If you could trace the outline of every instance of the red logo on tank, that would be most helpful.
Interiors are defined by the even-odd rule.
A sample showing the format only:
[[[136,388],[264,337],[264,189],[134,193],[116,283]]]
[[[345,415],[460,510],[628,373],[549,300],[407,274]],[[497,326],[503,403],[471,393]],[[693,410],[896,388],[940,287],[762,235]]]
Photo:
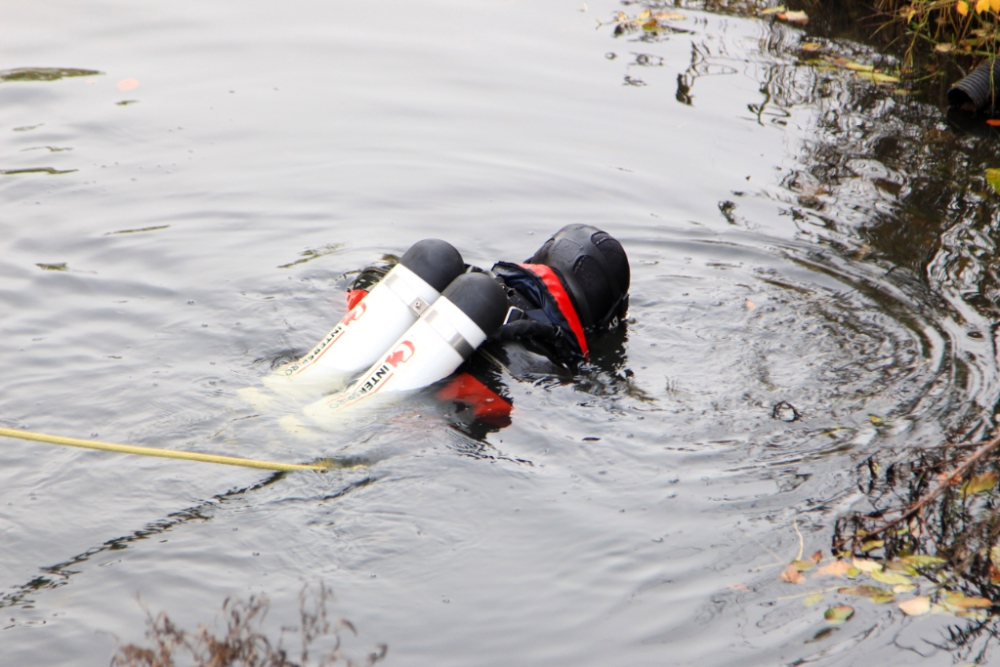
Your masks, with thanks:
[[[385,362],[395,368],[400,364],[405,363],[412,357],[415,351],[415,347],[412,342],[404,339],[397,348],[386,357]]]
[[[342,319],[341,324],[346,326],[352,322],[357,320],[366,312],[366,305],[363,301],[358,303],[357,307],[349,311],[349,313]]]

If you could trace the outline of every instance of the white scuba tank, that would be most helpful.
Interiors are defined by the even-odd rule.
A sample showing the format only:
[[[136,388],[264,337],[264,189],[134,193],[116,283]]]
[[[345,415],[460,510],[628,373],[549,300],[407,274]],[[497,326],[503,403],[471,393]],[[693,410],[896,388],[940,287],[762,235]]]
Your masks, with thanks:
[[[264,379],[264,384],[277,391],[300,388],[334,390],[340,388],[356,373],[366,368],[382,356],[389,348],[440,296],[440,292],[466,269],[461,256],[453,246],[438,239],[425,239],[414,244],[403,256],[398,264],[307,354],[298,360],[281,367]]]
[[[508,308],[508,300],[502,287],[488,275],[481,273],[468,273],[458,277],[444,291],[439,299],[388,349],[387,353],[367,370],[346,390],[310,404],[303,411],[308,418],[320,422],[372,396],[408,391],[425,387],[450,375],[504,322]]]

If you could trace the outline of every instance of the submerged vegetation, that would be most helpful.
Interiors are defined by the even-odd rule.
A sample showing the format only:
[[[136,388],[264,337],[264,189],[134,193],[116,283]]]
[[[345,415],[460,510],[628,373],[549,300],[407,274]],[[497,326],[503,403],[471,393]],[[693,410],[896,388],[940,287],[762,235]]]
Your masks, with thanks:
[[[383,660],[387,653],[387,645],[380,645],[359,661],[343,652],[341,630],[347,630],[353,635],[357,634],[353,625],[345,619],[329,620],[327,608],[332,595],[324,585],[312,597],[306,588],[300,594],[299,643],[297,659],[284,646],[284,627],[280,632],[276,643],[269,638],[264,623],[270,604],[266,597],[251,597],[246,601],[227,599],[223,604],[221,612],[225,622],[225,629],[218,635],[205,625],[193,632],[180,629],[164,611],[155,616],[147,611],[147,645],[129,644],[119,647],[111,662],[111,667],[173,667],[178,664],[196,667],[358,667],[370,667]]]

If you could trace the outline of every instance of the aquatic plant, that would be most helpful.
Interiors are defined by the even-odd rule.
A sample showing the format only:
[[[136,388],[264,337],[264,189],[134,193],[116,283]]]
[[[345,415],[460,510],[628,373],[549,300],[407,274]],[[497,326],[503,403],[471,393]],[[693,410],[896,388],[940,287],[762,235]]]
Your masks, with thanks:
[[[333,594],[322,584],[318,592],[310,597],[307,587],[300,594],[299,644],[298,659],[293,659],[284,645],[284,628],[274,643],[262,627],[270,605],[266,596],[252,596],[245,601],[226,598],[220,611],[225,621],[225,630],[217,634],[204,624],[192,633],[182,629],[164,612],[154,615],[147,610],[147,645],[129,644],[119,647],[111,661],[111,667],[173,667],[179,663],[196,667],[333,667],[340,664],[346,667],[370,667],[386,658],[387,645],[381,644],[359,661],[342,651],[341,630],[345,629],[356,636],[357,632],[349,621],[342,619],[331,622],[326,609]],[[334,644],[317,657],[314,650],[317,642],[330,643]]]
[[[877,0],[875,6],[886,14],[887,21],[903,23],[911,39],[908,54],[921,43],[933,46],[934,50],[941,53],[955,52],[984,57],[996,56],[996,44],[1000,27],[1000,0]]]

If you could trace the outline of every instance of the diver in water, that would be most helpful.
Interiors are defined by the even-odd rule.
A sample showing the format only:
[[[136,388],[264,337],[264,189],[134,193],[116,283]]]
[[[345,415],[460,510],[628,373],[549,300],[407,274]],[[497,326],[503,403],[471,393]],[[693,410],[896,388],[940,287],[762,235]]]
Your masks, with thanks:
[[[472,419],[504,425],[512,408],[500,378],[507,374],[516,379],[535,379],[549,375],[569,380],[589,357],[593,341],[620,327],[627,314],[630,268],[624,248],[614,237],[590,225],[567,225],[550,238],[525,263],[498,262],[488,271],[465,264],[457,250],[446,242],[431,238],[414,244],[395,265],[365,268],[347,291],[349,312],[315,348],[298,360],[279,368],[264,383],[274,389],[304,388],[332,393],[304,408],[305,415],[316,421],[376,395],[435,386],[438,400],[455,402]]]

